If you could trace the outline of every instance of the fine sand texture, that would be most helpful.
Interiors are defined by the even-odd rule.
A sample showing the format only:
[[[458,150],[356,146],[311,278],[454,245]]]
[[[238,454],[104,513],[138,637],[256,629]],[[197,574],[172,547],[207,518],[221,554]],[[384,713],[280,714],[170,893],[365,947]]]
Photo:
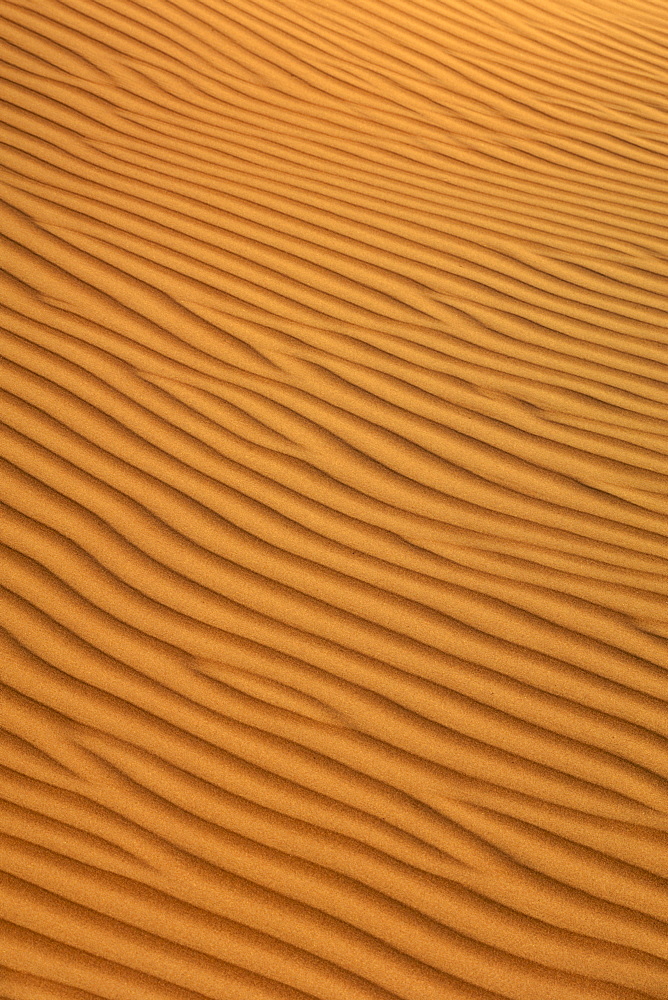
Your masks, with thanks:
[[[0,12],[1,458],[0,1000],[668,1000],[668,7],[664,0],[3,0]]]

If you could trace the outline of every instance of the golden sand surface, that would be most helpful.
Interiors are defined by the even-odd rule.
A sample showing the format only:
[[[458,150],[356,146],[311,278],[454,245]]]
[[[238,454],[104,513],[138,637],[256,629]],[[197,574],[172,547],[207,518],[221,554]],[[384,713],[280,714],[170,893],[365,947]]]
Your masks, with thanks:
[[[668,996],[668,341],[668,4],[657,0],[6,0],[1,4],[1,465],[0,1000],[666,1000]]]

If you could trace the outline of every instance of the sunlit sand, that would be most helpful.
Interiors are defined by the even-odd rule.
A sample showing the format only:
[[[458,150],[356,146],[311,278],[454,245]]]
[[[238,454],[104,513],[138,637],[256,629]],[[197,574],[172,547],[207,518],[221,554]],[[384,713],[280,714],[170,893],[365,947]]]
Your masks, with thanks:
[[[2,722],[0,733],[0,997],[16,1000],[668,1000],[668,473],[667,8],[656,0],[30,0],[2,4],[0,481]]]

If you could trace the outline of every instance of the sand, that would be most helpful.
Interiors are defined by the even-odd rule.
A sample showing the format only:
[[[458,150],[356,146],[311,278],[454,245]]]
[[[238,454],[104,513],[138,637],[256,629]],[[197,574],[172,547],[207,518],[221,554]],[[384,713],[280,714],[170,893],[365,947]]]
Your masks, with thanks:
[[[1,465],[0,998],[7,1000],[663,1000],[668,999],[668,239],[667,6],[652,0],[3,0],[1,13]]]

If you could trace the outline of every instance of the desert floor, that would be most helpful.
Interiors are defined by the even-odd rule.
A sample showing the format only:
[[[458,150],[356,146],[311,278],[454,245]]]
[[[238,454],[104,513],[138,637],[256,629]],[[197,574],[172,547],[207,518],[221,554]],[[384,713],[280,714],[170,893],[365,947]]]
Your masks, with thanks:
[[[6,0],[1,4],[1,463],[0,1000],[667,1000],[668,983],[668,6],[657,0]]]

